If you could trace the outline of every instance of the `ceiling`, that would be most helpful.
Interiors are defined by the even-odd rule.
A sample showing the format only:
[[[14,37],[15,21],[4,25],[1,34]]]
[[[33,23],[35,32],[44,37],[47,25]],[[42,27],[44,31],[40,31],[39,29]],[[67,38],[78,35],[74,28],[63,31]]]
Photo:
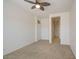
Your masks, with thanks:
[[[25,11],[26,11],[36,16],[43,18],[44,17],[48,17],[50,14],[55,13],[63,12],[68,11],[71,9],[71,6],[73,2],[73,0],[37,0],[40,2],[44,2],[42,1],[47,2],[51,3],[51,5],[46,7],[45,6],[45,11],[41,11],[40,9],[33,9],[32,11],[31,7],[34,5],[32,4],[31,4],[27,2],[26,2],[23,0],[12,0],[14,1],[25,9]],[[29,0],[32,1],[36,1],[34,0]]]

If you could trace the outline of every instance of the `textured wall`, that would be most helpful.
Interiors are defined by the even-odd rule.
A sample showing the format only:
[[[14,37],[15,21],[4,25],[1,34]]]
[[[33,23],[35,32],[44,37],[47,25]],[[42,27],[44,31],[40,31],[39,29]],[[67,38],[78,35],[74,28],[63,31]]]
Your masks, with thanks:
[[[3,39],[4,43],[4,55],[11,52],[24,46],[32,43],[33,41],[34,43],[35,37],[35,25],[33,16],[27,12],[23,11],[25,10],[23,9],[18,5],[13,2],[12,2],[9,0],[6,1],[6,0],[4,2],[4,8],[3,6],[4,10],[4,25],[3,23],[4,27],[4,38],[3,36],[4,40]]]

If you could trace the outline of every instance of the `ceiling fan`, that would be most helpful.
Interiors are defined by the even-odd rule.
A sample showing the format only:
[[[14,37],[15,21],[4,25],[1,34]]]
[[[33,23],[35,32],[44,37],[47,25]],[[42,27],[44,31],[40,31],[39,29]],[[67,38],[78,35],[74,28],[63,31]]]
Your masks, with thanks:
[[[41,2],[41,3],[37,1],[39,0],[36,0],[36,2],[31,1],[27,0],[23,0],[32,4],[36,4],[30,8],[33,9],[38,8],[43,11],[44,11],[44,7],[42,6],[50,6],[50,3],[46,2]]]

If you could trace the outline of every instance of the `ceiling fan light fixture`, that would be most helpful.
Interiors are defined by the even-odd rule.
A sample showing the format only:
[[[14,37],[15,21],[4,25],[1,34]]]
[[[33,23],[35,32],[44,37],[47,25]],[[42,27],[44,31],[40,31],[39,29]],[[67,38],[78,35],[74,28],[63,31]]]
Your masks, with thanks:
[[[40,5],[38,4],[35,5],[36,8],[40,8]]]
[[[31,9],[35,9],[36,8],[41,10],[44,11],[44,6],[50,6],[50,3],[46,2],[40,2],[37,0],[35,0],[35,2],[28,0],[23,0],[32,4],[34,4],[31,8]]]

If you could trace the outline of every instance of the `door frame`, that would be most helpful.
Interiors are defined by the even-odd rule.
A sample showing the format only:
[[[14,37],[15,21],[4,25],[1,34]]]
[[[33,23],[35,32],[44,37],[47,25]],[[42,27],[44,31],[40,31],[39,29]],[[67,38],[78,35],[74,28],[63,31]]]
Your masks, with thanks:
[[[54,43],[52,42],[52,26],[51,26],[52,25],[52,18],[54,18],[54,17],[60,17],[60,23],[61,23],[61,16],[54,15],[54,16],[52,15],[49,17],[49,43],[51,44],[51,43]],[[60,38],[61,39],[61,32],[59,36]],[[62,28],[60,27],[60,28]],[[60,25],[61,26],[61,25]],[[60,40],[61,41],[61,40]]]
[[[39,41],[37,39],[37,17],[35,17],[35,42]]]
[[[38,37],[38,33],[39,35],[38,31],[39,27],[38,29],[39,26],[37,25],[40,25],[40,21],[36,16],[35,19],[35,42],[36,42],[42,38],[38,38],[41,36]],[[41,32],[41,27],[40,30]]]

